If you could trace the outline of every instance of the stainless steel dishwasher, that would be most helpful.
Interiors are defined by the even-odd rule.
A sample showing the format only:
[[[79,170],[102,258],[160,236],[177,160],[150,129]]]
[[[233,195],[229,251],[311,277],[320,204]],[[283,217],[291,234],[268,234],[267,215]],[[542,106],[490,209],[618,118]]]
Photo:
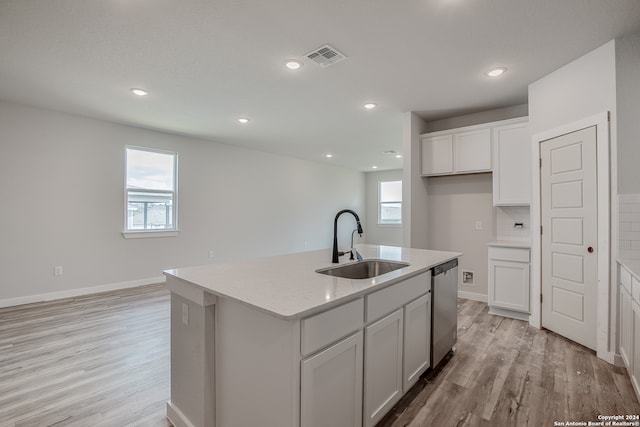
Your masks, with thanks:
[[[451,351],[456,342],[457,332],[457,303],[458,281],[458,260],[454,259],[433,268],[432,285],[432,316],[431,323],[432,327],[431,336],[432,340],[431,361],[431,367],[435,368],[449,351]]]

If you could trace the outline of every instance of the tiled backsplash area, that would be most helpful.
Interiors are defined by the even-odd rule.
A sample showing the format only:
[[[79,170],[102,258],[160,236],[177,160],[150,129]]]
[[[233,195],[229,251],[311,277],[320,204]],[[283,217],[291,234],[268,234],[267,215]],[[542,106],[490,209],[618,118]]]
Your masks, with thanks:
[[[530,230],[530,210],[529,206],[506,206],[504,207],[497,207],[496,220],[496,236],[497,240],[507,240],[528,241],[531,239]],[[523,224],[522,228],[515,227],[515,223],[522,223]]]
[[[640,194],[619,194],[618,199],[619,225],[619,256],[623,258],[640,259]]]

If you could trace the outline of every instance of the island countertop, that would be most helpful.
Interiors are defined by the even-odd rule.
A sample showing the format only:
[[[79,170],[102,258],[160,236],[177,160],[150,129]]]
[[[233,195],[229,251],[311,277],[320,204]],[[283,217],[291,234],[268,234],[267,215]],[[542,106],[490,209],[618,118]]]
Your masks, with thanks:
[[[350,263],[347,256],[343,256],[339,264],[331,264],[331,249],[327,249],[261,258],[216,263],[207,265],[166,270],[164,274],[196,286],[208,293],[245,304],[287,320],[303,317],[329,308],[426,271],[439,264],[460,257],[461,253],[364,244],[355,246],[364,259],[379,259],[406,262],[409,266],[369,279],[347,279],[316,273],[318,269]]]

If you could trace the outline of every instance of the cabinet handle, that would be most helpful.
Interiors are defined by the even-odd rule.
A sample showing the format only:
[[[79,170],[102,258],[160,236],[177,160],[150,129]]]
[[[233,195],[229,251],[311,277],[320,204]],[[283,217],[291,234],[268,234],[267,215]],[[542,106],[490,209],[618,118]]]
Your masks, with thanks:
[[[594,250],[593,247],[591,247],[591,246],[587,248],[588,253],[593,253]]]

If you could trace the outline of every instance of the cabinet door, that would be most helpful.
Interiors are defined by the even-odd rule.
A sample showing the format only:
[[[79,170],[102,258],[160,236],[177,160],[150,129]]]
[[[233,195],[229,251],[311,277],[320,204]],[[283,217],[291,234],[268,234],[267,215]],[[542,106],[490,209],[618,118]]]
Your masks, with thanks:
[[[633,314],[632,309],[631,296],[624,287],[620,286],[619,290],[620,292],[620,353],[624,363],[629,372],[633,372],[633,366],[631,365],[633,361],[632,353],[633,347]]]
[[[518,262],[489,259],[489,305],[510,310],[529,313],[529,264]]]
[[[301,372],[301,427],[324,427],[328,426],[345,427],[362,427],[362,397],[363,335],[360,331],[355,334],[343,340],[323,351],[302,361]]]
[[[453,139],[452,135],[442,135],[444,136],[428,137],[422,139],[422,175],[427,175],[450,174],[453,172],[453,148],[452,143]]]
[[[531,149],[528,122],[493,128],[493,206],[510,205],[529,205],[531,198]]]
[[[631,367],[630,371],[633,384],[635,390],[640,390],[640,337],[638,336],[640,333],[640,306],[633,299],[631,303],[632,309],[632,324],[630,345],[632,349],[631,354],[628,354],[631,362]]]
[[[429,293],[408,304],[404,308],[404,342],[403,391],[406,392],[414,385],[420,376],[429,366],[430,357],[431,319],[431,293]]]
[[[454,134],[453,144],[454,162],[454,172],[459,173],[491,171],[491,138],[490,129],[482,129],[463,132]]]
[[[364,427],[373,426],[389,411],[402,395],[403,312],[402,308],[365,328],[364,397],[365,404],[364,409]]]

